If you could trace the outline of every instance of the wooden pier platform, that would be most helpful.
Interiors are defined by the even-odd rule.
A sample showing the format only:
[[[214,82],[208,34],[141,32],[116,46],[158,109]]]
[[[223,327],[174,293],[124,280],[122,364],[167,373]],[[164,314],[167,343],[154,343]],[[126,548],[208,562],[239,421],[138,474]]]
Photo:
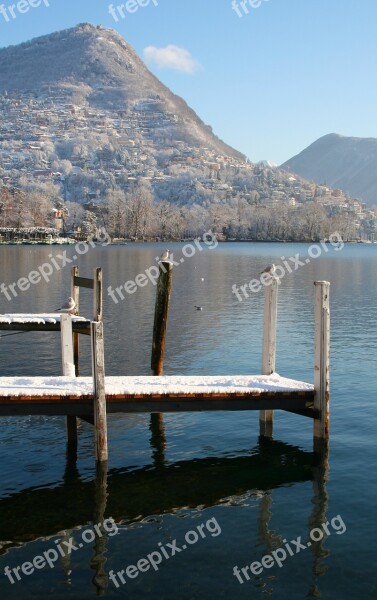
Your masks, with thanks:
[[[0,331],[31,331],[44,332],[42,331],[52,332],[61,331],[61,313],[41,314],[0,314]],[[78,333],[86,335],[90,335],[90,320],[80,316],[71,315],[73,333]]]
[[[74,314],[0,314],[0,330],[31,331],[60,331],[63,377],[0,377],[0,416],[39,415],[63,415],[67,417],[68,444],[77,445],[77,417],[81,417],[94,425],[96,456],[98,462],[108,461],[107,413],[150,413],[158,431],[162,423],[161,413],[203,411],[233,411],[260,410],[260,435],[271,439],[273,427],[273,411],[279,409],[313,419],[314,447],[319,449],[329,436],[329,369],[330,327],[329,282],[315,281],[314,376],[314,384],[283,378],[276,373],[276,346],[278,277],[271,276],[265,284],[265,297],[262,351],[262,374],[253,376],[163,376],[163,361],[172,278],[172,263],[162,261],[157,289],[151,366],[154,376],[106,377],[103,322],[102,317],[102,270],[97,268],[92,279],[80,277],[77,266],[72,268],[71,295],[75,302]],[[79,377],[79,334],[91,335],[92,377]],[[79,287],[93,290],[93,320],[79,316]]]
[[[156,413],[207,411],[272,410],[277,409],[306,412],[314,418],[314,385],[281,377],[275,374],[268,376],[150,376],[124,377],[105,377],[106,413]],[[0,416],[31,415],[68,415],[93,416],[93,379],[89,377],[0,377]]]

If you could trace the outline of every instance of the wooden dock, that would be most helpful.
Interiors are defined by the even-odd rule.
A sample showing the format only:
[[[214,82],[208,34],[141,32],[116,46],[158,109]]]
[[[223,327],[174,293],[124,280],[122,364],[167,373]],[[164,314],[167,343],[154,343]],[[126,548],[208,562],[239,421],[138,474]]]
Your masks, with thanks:
[[[284,408],[284,410],[312,412],[314,417],[314,386],[300,382],[279,377],[277,374],[269,376],[214,377],[176,376],[148,377],[105,377],[105,388],[107,413],[150,413],[210,411],[270,410]],[[93,380],[89,377],[1,377],[0,382],[0,416],[25,415],[70,415],[93,416]]]
[[[106,413],[146,413],[158,414],[175,412],[228,411],[260,410],[260,432],[263,437],[272,438],[273,411],[279,409],[312,418],[314,422],[314,445],[318,447],[329,437],[329,333],[330,329],[329,282],[315,282],[314,385],[281,377],[275,373],[278,278],[271,276],[271,283],[265,287],[265,300],[262,369],[262,375],[250,376],[162,376],[163,359],[172,277],[172,264],[168,262],[160,264],[160,278],[157,288],[152,359],[152,366],[155,376],[145,377],[106,377],[102,314],[102,272],[96,268],[93,279],[80,278],[76,266],[72,271],[71,295],[75,299],[77,314],[79,306],[79,287],[94,290],[93,319],[89,320],[77,315],[60,314],[40,315],[0,315],[0,330],[25,331],[60,331],[61,339],[63,377],[0,377],[0,416],[37,415],[63,415],[67,417],[68,442],[77,444],[76,418],[80,416],[94,425],[96,444],[96,458],[100,463],[108,460]],[[79,377],[79,334],[91,335],[92,359],[92,378]]]

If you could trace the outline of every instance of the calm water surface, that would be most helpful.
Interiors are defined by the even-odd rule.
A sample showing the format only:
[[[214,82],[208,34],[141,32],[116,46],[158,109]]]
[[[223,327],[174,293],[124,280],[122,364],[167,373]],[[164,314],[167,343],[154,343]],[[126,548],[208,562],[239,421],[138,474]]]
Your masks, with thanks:
[[[64,418],[2,418],[0,433],[0,598],[92,599],[99,595],[130,599],[196,600],[218,598],[251,598],[348,600],[377,598],[376,523],[376,447],[377,245],[351,245],[337,252],[332,248],[282,280],[279,295],[277,371],[283,375],[309,381],[313,380],[313,280],[331,280],[332,338],[331,377],[331,440],[329,457],[320,464],[312,454],[312,422],[301,417],[277,411],[273,442],[263,444],[258,438],[258,413],[180,414],[164,415],[164,436],[151,428],[149,415],[109,416],[109,473],[95,473],[92,427],[81,421],[77,464],[66,456]],[[260,372],[263,293],[254,294],[240,303],[232,293],[232,284],[243,285],[270,263],[299,253],[306,260],[307,244],[226,244],[199,252],[175,268],[165,361],[165,374],[244,374]],[[106,293],[107,286],[117,287],[154,264],[162,249],[161,244],[96,247],[78,260],[82,276],[90,276],[95,265],[103,267],[105,283],[104,312],[106,343],[106,369],[108,375],[150,374],[149,367],[155,288],[150,284],[116,305]],[[51,375],[60,373],[59,335],[30,333],[0,339],[1,375]],[[73,537],[78,545],[85,530],[105,518],[114,518],[120,533],[87,543],[69,556],[60,557],[52,568],[38,570],[12,585],[3,574],[5,566],[13,568],[56,546],[56,541]],[[246,567],[299,535],[306,544],[310,530],[339,515],[346,528],[288,558],[280,569],[276,564],[240,584],[233,574],[233,566]],[[0,294],[0,313],[53,311],[68,295],[70,275],[68,266],[53,275],[50,283],[36,285],[10,302]],[[119,572],[176,539],[181,548],[186,533],[211,520],[222,530],[213,529],[170,559],[117,587],[106,576],[111,570]],[[1,281],[9,285],[63,250],[39,247],[0,247]],[[82,374],[90,374],[89,346],[86,338],[81,345]],[[91,293],[83,291],[81,314],[91,316]],[[176,261],[182,257],[182,244],[171,245]],[[73,257],[76,249],[68,247],[66,256]],[[203,305],[203,311],[194,311],[194,305]]]

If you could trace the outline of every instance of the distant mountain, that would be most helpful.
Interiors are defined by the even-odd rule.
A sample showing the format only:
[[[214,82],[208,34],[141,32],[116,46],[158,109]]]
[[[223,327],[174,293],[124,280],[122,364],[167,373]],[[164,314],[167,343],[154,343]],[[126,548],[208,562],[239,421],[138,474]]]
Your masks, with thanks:
[[[299,154],[284,163],[281,167],[319,184],[324,183],[330,187],[342,189],[349,194],[360,199],[370,205],[377,204],[377,139],[369,138],[346,137],[338,134],[329,134],[319,139]]]
[[[244,155],[227,145],[214,135],[211,128],[203,123],[183,99],[175,95],[152,74],[130,45],[114,30],[84,23],[73,28],[41,37],[19,45],[0,49],[0,94],[5,92],[14,93],[34,92],[38,94],[51,91],[55,95],[59,90],[66,95],[70,93],[76,104],[86,101],[89,105],[105,109],[129,109],[147,98],[159,99],[163,111],[174,114],[177,121],[175,135],[177,140],[184,138],[193,146],[197,144],[213,150],[221,154],[244,160]]]

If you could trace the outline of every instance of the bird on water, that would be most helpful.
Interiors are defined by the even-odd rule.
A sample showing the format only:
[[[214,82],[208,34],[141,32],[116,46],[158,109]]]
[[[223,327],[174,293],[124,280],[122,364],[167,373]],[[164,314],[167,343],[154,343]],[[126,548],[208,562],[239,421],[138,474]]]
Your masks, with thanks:
[[[73,298],[69,297],[67,302],[60,307],[60,308],[55,310],[55,312],[58,312],[68,314],[73,314],[73,312],[76,306],[76,304]]]

